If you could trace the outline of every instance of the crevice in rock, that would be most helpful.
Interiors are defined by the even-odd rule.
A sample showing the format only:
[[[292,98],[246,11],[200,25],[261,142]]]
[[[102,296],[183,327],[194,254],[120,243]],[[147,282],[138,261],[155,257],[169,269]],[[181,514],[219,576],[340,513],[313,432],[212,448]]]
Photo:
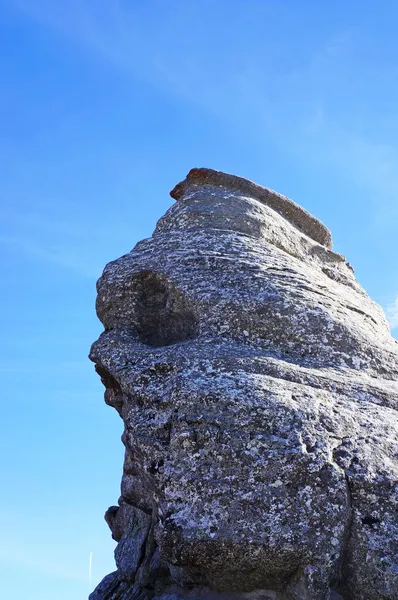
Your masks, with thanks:
[[[153,475],[160,473],[162,473],[164,464],[164,460],[162,459],[157,460],[159,461],[152,461],[150,466],[147,469],[148,472]]]
[[[112,389],[116,392],[120,394],[121,390],[120,386],[116,380],[106,368],[101,365],[95,364],[95,369],[97,373],[100,377],[102,384],[108,389]]]
[[[151,593],[155,586],[157,580],[169,578],[170,573],[167,567],[161,562],[159,550],[154,535],[154,530],[155,520],[153,515],[152,522],[143,549],[141,560],[138,566],[135,578],[135,583],[141,587],[146,589]]]
[[[372,526],[380,523],[381,521],[380,519],[372,517],[368,515],[361,519],[362,524],[366,526]]]
[[[198,336],[198,320],[186,296],[173,285],[164,275],[148,270],[144,270],[133,277],[133,284],[135,296],[135,317],[137,331],[142,342],[150,346],[157,347],[166,346],[192,339]]]
[[[139,510],[149,516],[152,516],[153,511],[152,508],[149,508],[135,502],[133,502],[127,499],[123,496],[122,497],[124,502],[128,505]]]
[[[104,396],[105,402],[110,406],[116,409],[120,416],[122,416],[123,400],[123,393],[120,385],[110,372],[102,365],[97,363],[95,366],[95,370],[100,377],[102,383],[106,388]]]
[[[104,518],[109,527],[111,531],[112,537],[115,541],[119,542],[123,534],[123,532],[117,521],[117,515],[120,509],[120,506],[110,506],[105,513]]]
[[[373,321],[376,325],[378,325],[377,321],[370,315],[360,309],[359,309],[356,307],[345,304],[345,307],[350,310],[368,318]]]
[[[348,514],[347,516],[346,527],[343,544],[341,555],[339,563],[337,580],[332,582],[333,588],[340,596],[344,600],[349,600],[349,598],[346,581],[348,563],[349,559],[349,545],[351,536],[353,520],[353,506],[349,475],[346,473],[344,474],[346,486]]]

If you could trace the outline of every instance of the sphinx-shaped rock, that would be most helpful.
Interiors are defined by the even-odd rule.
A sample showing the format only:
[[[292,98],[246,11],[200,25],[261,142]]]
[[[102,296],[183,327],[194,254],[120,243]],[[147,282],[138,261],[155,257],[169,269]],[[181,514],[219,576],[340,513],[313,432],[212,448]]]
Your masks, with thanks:
[[[284,196],[243,179],[208,169],[195,169],[170,193],[177,201],[160,220],[152,237],[138,243],[132,252],[107,265],[98,283],[97,313],[106,330],[94,344],[90,356],[106,388],[105,401],[117,409],[124,422],[125,461],[119,503],[107,511],[106,519],[118,544],[115,554],[117,571],[106,577],[92,594],[91,600],[175,600],[179,599],[322,600],[333,598],[360,600],[398,600],[398,348],[380,307],[362,290],[344,257],[332,251],[331,234],[319,221]]]

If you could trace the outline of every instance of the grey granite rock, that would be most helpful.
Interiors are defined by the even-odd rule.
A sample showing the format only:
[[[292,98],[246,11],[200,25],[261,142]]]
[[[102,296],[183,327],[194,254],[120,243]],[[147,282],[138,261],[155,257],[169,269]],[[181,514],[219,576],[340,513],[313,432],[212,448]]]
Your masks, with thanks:
[[[152,237],[138,243],[132,252],[107,265],[98,283],[97,313],[106,328],[89,354],[106,388],[105,401],[117,409],[124,422],[125,457],[119,506],[108,509],[106,519],[117,542],[116,557],[118,571],[102,581],[90,600],[168,599],[305,600],[398,600],[398,348],[380,307],[365,294],[344,257],[332,251],[331,234],[319,221],[285,197],[244,179],[207,169],[195,169],[171,193],[177,201],[160,220]]]

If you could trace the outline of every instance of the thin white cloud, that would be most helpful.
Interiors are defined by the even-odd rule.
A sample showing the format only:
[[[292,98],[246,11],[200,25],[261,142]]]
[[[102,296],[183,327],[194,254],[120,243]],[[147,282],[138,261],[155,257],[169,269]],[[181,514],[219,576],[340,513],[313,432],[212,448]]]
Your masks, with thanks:
[[[36,371],[32,368],[27,368],[16,366],[1,366],[0,369],[0,373],[33,373]]]
[[[13,253],[18,252],[28,257],[38,260],[54,264],[74,271],[85,277],[91,278],[95,278],[99,276],[102,268],[101,260],[96,260],[92,257],[92,263],[89,256],[82,254],[81,248],[63,247],[59,245],[54,247],[34,239],[24,238],[17,235],[0,235],[0,244],[8,247]]]
[[[279,63],[284,50],[271,40],[267,42],[265,52],[261,41],[253,39],[253,47],[234,36],[228,19],[224,21],[222,31],[210,24],[204,29],[201,2],[171,3],[166,7],[162,2],[154,2],[159,19],[152,19],[152,11],[142,5],[138,8],[120,0],[71,0],[63,2],[15,0],[12,5],[30,17],[58,31],[87,49],[95,56],[110,63],[127,74],[138,75],[188,101],[199,105],[254,137],[262,137],[310,162],[314,161],[338,170],[355,183],[373,189],[377,211],[386,213],[390,219],[398,216],[393,200],[398,193],[398,147],[366,133],[363,126],[367,119],[366,95],[360,92],[367,75],[371,75],[373,88],[394,81],[395,77],[388,78],[388,67],[363,75],[357,75],[356,61],[361,45],[361,33],[355,28],[342,29],[305,54],[300,65],[284,67]],[[263,21],[271,34],[283,11],[251,3],[246,18],[260,21],[266,9],[268,19]],[[355,97],[354,107],[345,106],[345,90],[351,90]],[[340,115],[336,105],[344,107],[345,117]],[[215,11],[214,22],[221,16]],[[389,94],[394,93],[389,83]],[[332,100],[337,93],[337,103]]]
[[[95,219],[95,214],[89,222],[86,217],[80,217],[74,221],[60,220],[45,215],[14,212],[10,211],[0,211],[0,217],[5,231],[12,233],[0,233],[0,244],[7,248],[13,253],[19,253],[32,259],[57,265],[74,271],[85,277],[92,278],[98,278],[108,257],[104,255],[103,239],[107,240],[109,247],[105,254],[109,253],[112,243],[120,243],[120,239],[126,239],[129,245],[125,251],[129,251],[134,240],[134,229],[125,222],[113,223],[111,228]]]
[[[394,301],[390,303],[387,307],[386,311],[387,317],[391,327],[391,329],[395,329],[398,328],[398,294]]]
[[[51,366],[51,374],[56,374],[72,372],[77,375],[92,370],[92,368],[89,362],[81,360],[82,361],[62,361],[46,362],[46,366],[41,363],[37,364],[33,364],[33,366],[22,366],[15,364],[4,365],[0,366],[0,373],[38,373],[42,371],[45,372],[47,366]]]
[[[22,548],[8,540],[6,545],[0,545],[0,565],[5,567],[10,566],[29,570],[62,580],[81,582],[87,581],[83,572],[78,572],[74,565],[66,566],[63,559],[55,563],[53,559],[54,552],[50,552],[45,556],[39,556],[37,551],[33,547],[29,549]]]

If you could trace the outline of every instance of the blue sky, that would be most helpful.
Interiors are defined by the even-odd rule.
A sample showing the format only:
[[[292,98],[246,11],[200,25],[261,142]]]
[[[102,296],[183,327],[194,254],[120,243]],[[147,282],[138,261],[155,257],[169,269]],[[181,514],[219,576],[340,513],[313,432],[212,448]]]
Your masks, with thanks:
[[[102,402],[103,389],[86,354],[102,329],[94,314],[95,282],[106,262],[128,252],[138,240],[150,235],[158,219],[172,203],[167,192],[194,166],[206,166],[241,175],[288,195],[324,221],[332,230],[336,250],[347,256],[365,289],[386,309],[398,334],[398,264],[396,258],[398,219],[398,5],[394,2],[341,2],[241,0],[163,0],[129,2],[113,0],[0,0],[0,128],[0,241],[2,257],[2,344],[0,348],[4,425],[0,441],[2,492],[0,503],[0,579],[6,600],[80,600],[90,592],[88,573],[89,555],[93,551],[92,588],[113,566],[113,543],[103,518],[104,509],[117,502],[123,455],[121,422],[116,413]]]

